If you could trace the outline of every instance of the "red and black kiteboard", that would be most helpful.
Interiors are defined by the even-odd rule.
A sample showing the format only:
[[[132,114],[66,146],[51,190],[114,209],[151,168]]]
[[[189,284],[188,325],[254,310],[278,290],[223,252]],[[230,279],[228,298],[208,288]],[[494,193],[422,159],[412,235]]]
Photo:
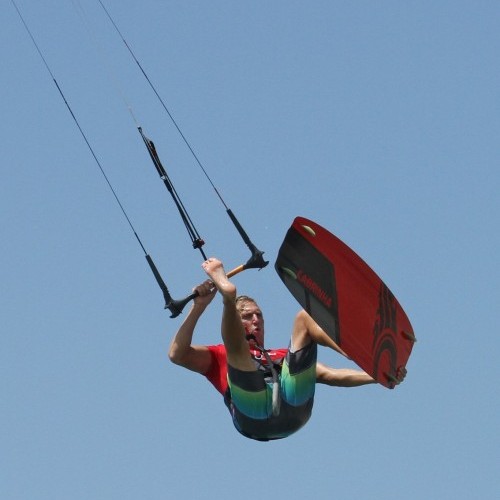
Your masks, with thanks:
[[[349,357],[381,384],[392,389],[396,384],[396,373],[405,367],[416,339],[408,317],[393,294],[376,273],[350,248],[338,238],[316,223],[302,217],[297,217],[288,231],[278,253],[275,268],[285,285],[300,304]]]

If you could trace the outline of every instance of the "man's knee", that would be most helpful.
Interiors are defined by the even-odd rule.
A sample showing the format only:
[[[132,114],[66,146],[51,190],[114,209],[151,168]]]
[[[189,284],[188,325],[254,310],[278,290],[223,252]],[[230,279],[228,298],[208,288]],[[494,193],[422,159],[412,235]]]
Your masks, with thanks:
[[[300,310],[297,314],[294,321],[294,325],[292,333],[292,348],[294,352],[301,349],[310,343],[312,339],[309,332],[310,323],[312,320],[308,313],[304,310]]]
[[[307,329],[307,323],[312,320],[311,319],[311,318],[307,312],[303,309],[297,313],[295,318],[295,322],[303,326],[303,328]]]

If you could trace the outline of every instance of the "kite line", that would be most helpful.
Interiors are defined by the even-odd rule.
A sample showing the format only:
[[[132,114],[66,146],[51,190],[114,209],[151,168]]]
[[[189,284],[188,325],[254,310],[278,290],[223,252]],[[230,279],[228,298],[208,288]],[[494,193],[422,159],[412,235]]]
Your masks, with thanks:
[[[146,250],[103,166],[94,150],[77,117],[67,99],[38,43],[21,12],[15,0],[10,0],[43,63],[85,143],[107,184],[112,194],[144,254],[150,268],[163,294],[165,302],[165,309],[169,309],[172,318],[176,317],[181,313],[184,306],[198,294],[194,293],[180,300],[173,299],[166,285],[153,260]],[[123,40],[146,79],[152,88],[178,131],[220,199],[233,223],[252,253],[247,262],[227,273],[228,278],[246,269],[255,268],[261,269],[269,263],[263,260],[263,253],[252,242],[237,219],[226,204],[179,127],[145,72],[118,29],[102,2],[98,0]],[[167,174],[160,160],[153,142],[144,135],[141,127],[137,127],[140,134],[158,173],[172,196],[179,212],[193,243],[193,248],[199,249],[205,261],[206,256],[202,248],[204,242],[195,228]]]
[[[185,144],[220,200],[233,224],[251,252],[251,256],[247,263],[243,265],[245,269],[252,268],[263,268],[269,263],[263,260],[263,253],[253,243],[230,208],[228,206],[197,155],[163,99],[134,52],[122,33],[117,24],[104,4],[102,0],[98,1],[107,17],[143,76],[158,100],[161,106],[167,114]],[[139,132],[143,135],[140,127]]]

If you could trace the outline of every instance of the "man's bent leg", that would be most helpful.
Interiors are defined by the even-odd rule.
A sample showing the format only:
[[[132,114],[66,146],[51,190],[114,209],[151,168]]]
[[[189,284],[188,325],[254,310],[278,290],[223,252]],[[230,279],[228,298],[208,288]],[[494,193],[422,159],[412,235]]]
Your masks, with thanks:
[[[210,277],[223,298],[223,310],[221,326],[222,339],[226,349],[228,364],[237,369],[244,371],[255,371],[255,365],[251,357],[249,350],[248,343],[245,336],[245,331],[238,311],[236,308],[236,286],[228,280],[221,262],[213,257],[203,263],[203,267],[205,271]]]
[[[299,350],[307,346],[312,341],[322,346],[328,347],[338,352],[346,357],[348,357],[342,350],[313,319],[305,310],[301,310],[296,316],[294,322],[292,333],[292,345],[291,347],[294,352]]]

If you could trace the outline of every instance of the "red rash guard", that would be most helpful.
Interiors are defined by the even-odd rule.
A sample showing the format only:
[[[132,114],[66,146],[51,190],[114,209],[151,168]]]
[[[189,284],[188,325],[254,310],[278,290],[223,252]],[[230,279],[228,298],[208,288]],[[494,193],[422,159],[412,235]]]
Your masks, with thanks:
[[[212,361],[211,366],[205,376],[214,386],[220,393],[224,395],[228,387],[227,374],[227,359],[226,350],[223,344],[207,346],[212,356]],[[270,357],[275,362],[284,359],[289,349],[281,348],[267,351]],[[254,358],[264,365],[267,364],[266,359],[261,355],[260,351],[254,349],[250,349],[250,352]]]

